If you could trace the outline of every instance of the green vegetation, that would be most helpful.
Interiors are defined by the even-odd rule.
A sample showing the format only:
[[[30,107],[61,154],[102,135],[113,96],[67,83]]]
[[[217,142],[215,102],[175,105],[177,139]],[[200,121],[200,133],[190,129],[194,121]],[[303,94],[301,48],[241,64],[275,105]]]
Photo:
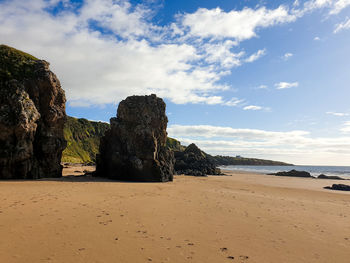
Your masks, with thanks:
[[[0,45],[0,81],[5,81],[13,79],[21,80],[32,77],[34,74],[34,65],[38,59],[31,55],[11,47],[4,45]]]
[[[64,135],[67,142],[67,148],[63,151],[62,162],[81,163],[95,162],[95,157],[98,152],[99,148],[100,139],[109,128],[109,124],[101,122],[97,122],[91,121],[84,119],[79,119],[71,117],[67,117],[67,121],[64,130]]]
[[[167,136],[166,146],[170,149],[176,151],[184,151],[186,147],[182,145],[181,144],[178,140],[168,137]]]

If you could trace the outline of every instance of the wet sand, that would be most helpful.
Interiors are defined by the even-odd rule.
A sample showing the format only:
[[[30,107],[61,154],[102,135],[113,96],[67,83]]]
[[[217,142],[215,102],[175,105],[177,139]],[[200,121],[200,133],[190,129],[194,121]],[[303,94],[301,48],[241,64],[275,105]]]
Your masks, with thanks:
[[[350,254],[350,193],[322,189],[322,187],[334,183],[347,183],[350,181],[318,180],[303,178],[285,178],[247,173],[234,173],[228,177],[215,177],[199,178],[187,176],[176,176],[173,183],[137,183],[115,182],[104,179],[85,177],[74,177],[68,175],[82,175],[78,171],[94,169],[90,167],[71,167],[64,170],[65,178],[34,181],[0,181],[0,262],[144,262],[277,262],[349,262]]]

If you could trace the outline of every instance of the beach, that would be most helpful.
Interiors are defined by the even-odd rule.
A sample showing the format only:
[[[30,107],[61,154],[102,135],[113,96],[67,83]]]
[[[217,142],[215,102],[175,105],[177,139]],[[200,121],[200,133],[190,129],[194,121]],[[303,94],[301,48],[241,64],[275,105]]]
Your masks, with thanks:
[[[33,181],[0,181],[0,262],[184,262],[338,262],[349,262],[350,254],[350,193],[322,189],[334,183],[344,183],[344,181],[281,177],[241,172],[227,172],[233,176],[214,176],[206,177],[176,176],[171,183],[136,183],[112,181],[105,179],[80,176],[83,170],[93,170],[93,167],[76,166],[64,168],[64,178]]]

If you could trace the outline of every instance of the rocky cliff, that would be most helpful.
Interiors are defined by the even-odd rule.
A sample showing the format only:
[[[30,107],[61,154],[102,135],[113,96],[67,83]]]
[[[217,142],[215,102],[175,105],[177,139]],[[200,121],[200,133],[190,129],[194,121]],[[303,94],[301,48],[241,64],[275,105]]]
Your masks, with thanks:
[[[165,113],[165,104],[163,100],[154,95],[148,96],[131,96],[120,102],[117,113],[117,117],[110,120],[111,127],[101,139],[100,146],[100,153],[97,158],[97,163],[96,172],[97,176],[105,176],[114,179],[137,181],[172,181],[174,170],[174,159],[173,152],[166,147],[167,134],[166,130],[168,120]]]
[[[63,133],[63,129],[66,118],[65,107],[65,94],[55,74],[49,70],[49,63],[38,59],[30,55],[10,47],[4,45],[0,45],[0,148],[0,179],[33,179],[45,177],[60,177],[62,173],[61,160],[62,152],[66,145]]]
[[[62,162],[79,163],[94,163],[97,154],[99,149],[100,139],[111,126],[107,123],[101,122],[91,121],[81,118],[80,119],[67,116],[67,121],[64,128],[64,136],[67,142],[67,148],[63,151]]]

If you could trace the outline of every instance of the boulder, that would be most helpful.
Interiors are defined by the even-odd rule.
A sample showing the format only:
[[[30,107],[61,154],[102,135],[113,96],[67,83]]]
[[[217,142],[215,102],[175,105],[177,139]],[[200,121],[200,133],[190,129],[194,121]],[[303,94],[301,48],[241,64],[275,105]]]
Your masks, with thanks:
[[[56,75],[49,70],[49,63],[38,59],[28,54],[4,45],[0,45],[0,166],[0,179],[34,179],[46,177],[58,177],[62,176],[61,156],[66,144],[63,133],[64,124],[66,119],[65,106],[65,94]]]
[[[278,172],[274,174],[272,174],[270,175],[281,176],[298,177],[300,177],[313,178],[310,173],[309,173],[305,171],[298,171],[293,169],[293,170],[286,172]]]
[[[117,117],[110,119],[110,128],[101,139],[100,144],[100,152],[97,156],[96,161],[96,175],[112,179],[134,181],[164,182],[173,180],[174,166],[175,159],[172,151],[166,147],[167,134],[166,130],[168,120],[165,111],[166,106],[163,100],[153,94],[149,96],[131,96],[120,102],[117,112]]]
[[[350,185],[340,184],[334,184],[331,186],[327,186],[323,188],[328,189],[335,190],[346,191],[350,191]]]
[[[175,169],[177,174],[181,174],[197,176],[216,175],[221,175],[221,172],[219,168],[217,168],[213,161],[202,151],[192,142],[184,151],[175,151],[175,158],[176,160],[175,165]]]
[[[322,174],[318,176],[317,179],[324,179],[339,180],[347,180],[338,176],[329,176]]]

